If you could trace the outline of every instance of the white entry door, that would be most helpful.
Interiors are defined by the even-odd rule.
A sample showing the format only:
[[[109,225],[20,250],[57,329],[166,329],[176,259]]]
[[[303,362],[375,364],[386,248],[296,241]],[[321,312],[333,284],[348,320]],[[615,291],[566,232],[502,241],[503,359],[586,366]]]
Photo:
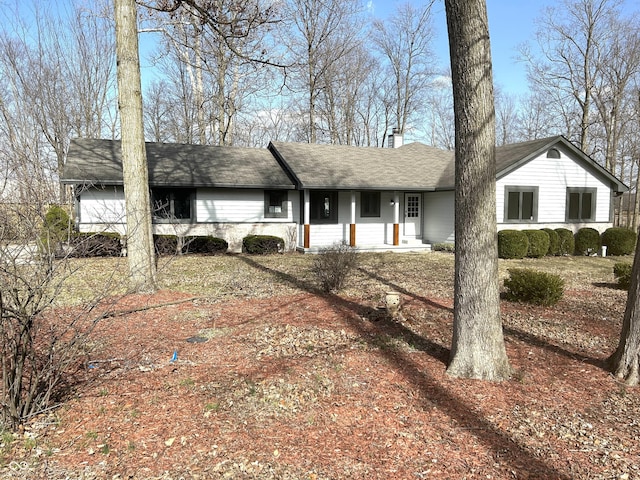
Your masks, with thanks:
[[[414,193],[405,193],[404,204],[404,237],[411,238],[421,238],[421,195]]]

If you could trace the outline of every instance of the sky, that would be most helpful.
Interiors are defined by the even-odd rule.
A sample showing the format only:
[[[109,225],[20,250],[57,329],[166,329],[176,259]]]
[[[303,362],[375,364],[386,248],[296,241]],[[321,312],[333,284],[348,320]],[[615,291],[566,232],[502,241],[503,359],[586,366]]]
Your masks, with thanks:
[[[494,80],[495,84],[504,91],[513,94],[518,95],[527,93],[526,66],[522,63],[517,61],[518,47],[525,42],[530,42],[534,41],[535,21],[541,14],[545,7],[553,4],[557,5],[558,1],[544,0],[487,0]],[[436,32],[435,50],[439,58],[439,63],[444,66],[449,66],[449,53],[446,20],[443,0],[436,0],[434,7],[434,25]],[[373,15],[385,18],[392,14],[401,3],[406,3],[406,0],[371,0],[370,5]],[[410,0],[414,6],[420,6],[426,2],[418,0]]]

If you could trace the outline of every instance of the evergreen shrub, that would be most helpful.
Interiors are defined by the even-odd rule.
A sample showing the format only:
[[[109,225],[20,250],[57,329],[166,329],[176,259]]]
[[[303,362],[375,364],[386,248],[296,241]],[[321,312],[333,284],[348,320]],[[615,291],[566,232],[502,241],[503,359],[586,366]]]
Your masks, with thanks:
[[[628,290],[630,286],[632,269],[632,264],[624,262],[614,263],[613,271],[618,285],[620,289]]]
[[[213,255],[217,254],[226,253],[228,246],[228,242],[223,239],[211,236],[195,236],[186,238],[184,244],[184,252]]]
[[[531,269],[518,269],[508,269],[510,277],[504,280],[504,285],[506,289],[506,296],[507,300],[512,301],[522,302],[545,306],[550,306],[554,305],[562,298],[564,291],[564,281],[560,276]]]
[[[628,255],[633,253],[636,245],[637,237],[636,232],[628,228],[616,227],[606,229],[601,236],[601,245],[607,247],[607,255],[612,255],[616,256],[623,255]]]
[[[178,254],[182,252],[179,249],[179,241],[178,236],[174,235],[153,235],[155,252],[159,256],[170,256]]]
[[[527,257],[536,258],[540,258],[548,254],[550,242],[549,234],[542,230],[529,229],[531,230],[524,230],[523,232],[527,235],[529,243],[529,247],[527,253]]]
[[[243,240],[243,251],[250,254],[269,254],[280,253],[284,251],[284,240],[280,237],[268,235],[248,235]]]
[[[498,254],[499,258],[508,259],[521,259],[526,256],[529,248],[529,241],[527,236],[524,232],[517,230],[512,230],[509,229],[505,230],[498,231]]]
[[[585,227],[580,229],[576,232],[575,239],[575,255],[593,255],[598,253],[600,246],[600,234],[595,228]]]
[[[446,252],[450,253],[454,253],[455,251],[455,245],[452,243],[437,243],[433,245],[433,250],[436,251]]]
[[[558,228],[554,230],[558,234],[559,240],[558,255],[573,255],[575,250],[575,240],[573,232],[571,230],[564,228]]]
[[[76,257],[101,257],[120,256],[122,252],[122,245],[120,235],[116,233],[110,233],[106,232],[100,233],[87,233],[75,232],[73,236],[70,240],[71,251],[69,256]]]
[[[51,254],[58,255],[62,253],[62,244],[66,242],[68,238],[70,230],[70,218],[65,209],[58,205],[52,205],[47,211],[45,215],[40,235],[41,246],[45,254]]]
[[[550,242],[548,251],[546,255],[554,256],[558,255],[560,250],[560,243],[559,234],[554,230],[549,228],[545,228],[541,229],[548,234]]]

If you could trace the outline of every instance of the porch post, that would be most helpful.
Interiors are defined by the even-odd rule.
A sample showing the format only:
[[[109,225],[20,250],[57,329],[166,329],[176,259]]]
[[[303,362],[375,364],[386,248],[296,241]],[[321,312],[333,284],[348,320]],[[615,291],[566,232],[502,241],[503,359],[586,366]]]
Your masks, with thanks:
[[[306,249],[310,248],[310,195],[309,190],[305,189],[304,192],[303,218],[304,227],[303,238],[303,247]]]
[[[399,223],[400,211],[399,196],[397,191],[394,191],[393,195],[394,201],[394,213],[393,236],[393,245],[398,247],[399,243]]]
[[[356,195],[355,191],[351,191],[351,210],[350,233],[350,241],[349,243],[351,247],[355,247],[356,243],[356,226],[355,222],[356,216]]]

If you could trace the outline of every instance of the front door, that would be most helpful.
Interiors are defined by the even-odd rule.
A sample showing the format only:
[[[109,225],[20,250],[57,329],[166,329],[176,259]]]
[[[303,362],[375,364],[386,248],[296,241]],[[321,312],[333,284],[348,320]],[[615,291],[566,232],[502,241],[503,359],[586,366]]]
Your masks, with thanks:
[[[404,212],[404,237],[411,238],[421,238],[421,195],[416,193],[405,193],[404,204],[405,207]]]

